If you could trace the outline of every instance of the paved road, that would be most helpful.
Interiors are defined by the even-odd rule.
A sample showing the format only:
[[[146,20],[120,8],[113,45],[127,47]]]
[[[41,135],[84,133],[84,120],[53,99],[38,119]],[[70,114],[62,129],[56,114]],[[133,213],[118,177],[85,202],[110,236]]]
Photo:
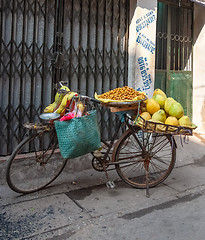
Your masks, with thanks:
[[[145,190],[134,189],[119,181],[117,175],[113,172],[110,176],[112,180],[116,180],[116,188],[112,189],[107,189],[105,185],[106,179],[103,173],[96,172],[92,169],[88,169],[83,171],[72,173],[69,165],[59,178],[49,187],[39,192],[27,195],[22,195],[15,193],[7,187],[5,180],[5,170],[6,162],[0,162],[0,177],[1,181],[0,190],[0,239],[33,239],[47,239],[58,240],[67,239],[75,240],[79,239],[100,240],[119,240],[123,239],[134,240],[164,240],[168,239],[175,240],[198,240],[204,239],[205,231],[204,223],[205,219],[205,150],[204,141],[192,136],[189,143],[182,148],[178,139],[177,162],[175,167],[168,179],[162,184],[154,188],[150,189],[150,198],[146,197]]]

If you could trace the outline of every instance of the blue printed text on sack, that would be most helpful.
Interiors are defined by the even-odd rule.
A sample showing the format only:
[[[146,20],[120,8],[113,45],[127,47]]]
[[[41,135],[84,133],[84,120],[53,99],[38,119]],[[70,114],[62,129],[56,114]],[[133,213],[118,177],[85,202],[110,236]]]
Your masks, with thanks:
[[[143,84],[142,88],[142,92],[143,91],[150,89],[151,81],[152,83],[151,76],[152,75],[148,74],[149,67],[148,66],[147,58],[139,57],[138,59],[138,63],[140,71],[140,72],[142,79]],[[141,92],[141,89],[140,90]]]
[[[151,41],[144,35],[140,33],[139,34],[137,37],[136,42],[140,44],[144,48],[153,54],[154,54],[155,48],[155,44]]]
[[[156,17],[154,12],[152,11],[149,12],[142,17],[138,18],[136,21],[136,31],[138,32],[148,26],[157,19],[156,18]]]

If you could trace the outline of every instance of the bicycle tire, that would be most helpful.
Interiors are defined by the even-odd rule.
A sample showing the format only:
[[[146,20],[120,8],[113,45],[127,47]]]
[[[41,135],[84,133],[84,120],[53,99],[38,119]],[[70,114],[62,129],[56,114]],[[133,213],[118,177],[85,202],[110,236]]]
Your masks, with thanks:
[[[113,157],[112,161],[120,163],[115,165],[117,173],[122,180],[129,185],[135,188],[142,188],[153,187],[163,182],[170,174],[174,167],[176,160],[176,147],[175,143],[172,139],[171,135],[166,135],[154,133],[145,133],[139,128],[135,128],[135,133],[129,129],[125,131],[125,132],[118,141],[116,145],[113,153]],[[134,135],[137,137],[136,139]]]
[[[57,136],[55,130],[39,132],[28,137],[21,141],[12,154],[9,159],[6,171],[6,179],[9,186],[12,190],[18,193],[23,193],[23,194],[35,192],[39,190],[44,188],[56,179],[60,174],[64,168],[67,160],[62,158],[59,151],[58,146]]]

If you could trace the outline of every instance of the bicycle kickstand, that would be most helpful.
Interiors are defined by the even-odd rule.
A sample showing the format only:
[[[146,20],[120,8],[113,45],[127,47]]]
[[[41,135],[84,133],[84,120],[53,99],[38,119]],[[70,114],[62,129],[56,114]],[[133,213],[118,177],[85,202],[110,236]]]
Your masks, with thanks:
[[[148,177],[149,174],[147,168],[146,170],[146,197],[150,198],[148,197],[150,197],[149,190],[149,175]]]
[[[107,188],[111,188],[111,189],[115,188],[115,183],[109,179],[108,173],[105,166],[103,166],[104,171],[106,176],[107,181],[106,184]]]

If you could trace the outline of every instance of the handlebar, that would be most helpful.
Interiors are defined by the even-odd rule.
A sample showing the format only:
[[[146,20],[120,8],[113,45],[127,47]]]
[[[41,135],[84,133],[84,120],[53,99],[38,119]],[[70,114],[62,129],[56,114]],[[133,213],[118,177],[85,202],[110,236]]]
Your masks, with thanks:
[[[86,96],[80,95],[81,98],[85,100],[87,100],[100,104],[101,102],[99,100],[92,98],[88,96]]]
[[[78,95],[77,94],[76,98],[80,98],[79,97],[85,100],[91,101],[99,104],[102,103],[100,101],[94,98],[88,96],[82,95],[81,95],[77,93]],[[65,94],[73,92],[74,91],[68,91],[64,89],[58,89],[58,93],[61,93]]]

